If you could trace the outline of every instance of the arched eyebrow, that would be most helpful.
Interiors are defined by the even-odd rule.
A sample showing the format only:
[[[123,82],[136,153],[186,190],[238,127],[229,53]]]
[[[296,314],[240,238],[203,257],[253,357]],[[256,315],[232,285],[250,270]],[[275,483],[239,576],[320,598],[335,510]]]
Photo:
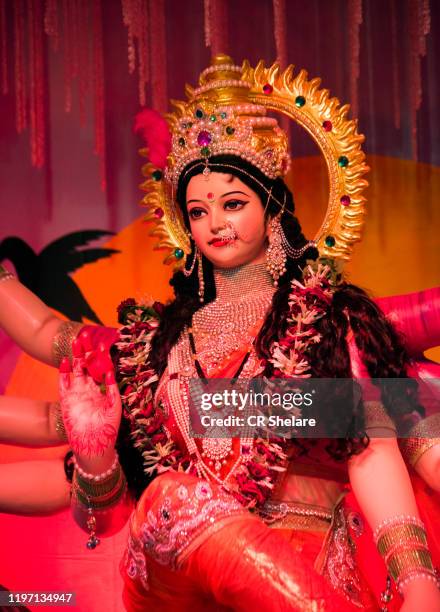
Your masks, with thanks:
[[[235,194],[239,194],[243,195],[247,197],[249,197],[249,195],[244,192],[236,190],[236,191],[227,192],[221,196],[222,198],[227,196]]]
[[[240,194],[246,196],[244,197],[249,197],[249,195],[244,192],[236,190],[236,191],[227,192],[227,193],[221,195],[220,198],[222,198],[235,194]],[[197,202],[202,203],[207,203],[202,200],[194,199],[187,201],[187,206],[191,203]]]

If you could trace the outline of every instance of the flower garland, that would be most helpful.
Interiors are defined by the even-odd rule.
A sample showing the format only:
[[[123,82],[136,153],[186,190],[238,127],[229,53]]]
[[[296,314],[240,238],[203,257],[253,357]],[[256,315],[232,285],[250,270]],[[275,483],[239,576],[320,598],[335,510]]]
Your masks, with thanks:
[[[164,418],[160,409],[155,406],[153,386],[159,379],[149,363],[149,355],[152,338],[159,324],[162,308],[160,304],[137,304],[134,299],[127,299],[118,308],[119,321],[122,325],[115,348],[117,378],[121,393],[124,415],[129,421],[134,446],[140,451],[144,460],[144,471],[149,477],[172,469],[177,471],[196,472],[196,468],[188,454],[178,449],[165,426]],[[270,362],[274,367],[274,378],[310,377],[310,365],[307,359],[307,351],[312,344],[320,341],[321,337],[313,325],[325,314],[333,294],[332,270],[330,265],[319,262],[315,265],[308,265],[303,273],[303,283],[293,279],[289,299],[289,311],[286,334],[280,341],[274,343]],[[269,497],[281,473],[286,470],[287,458],[286,448],[288,441],[281,438],[262,439],[258,437],[251,448],[245,449],[247,455],[229,480],[227,488],[247,508],[262,508]]]

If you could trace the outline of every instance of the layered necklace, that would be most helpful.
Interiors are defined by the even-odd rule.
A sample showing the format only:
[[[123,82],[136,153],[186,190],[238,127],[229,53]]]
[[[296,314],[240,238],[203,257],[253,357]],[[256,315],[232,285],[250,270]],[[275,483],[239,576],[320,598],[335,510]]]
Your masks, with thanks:
[[[265,262],[231,269],[215,269],[214,274],[217,295],[215,300],[198,310],[193,316],[191,327],[185,330],[174,349],[176,353],[177,369],[181,374],[195,376],[200,375],[200,371],[194,371],[194,352],[205,374],[209,376],[226,359],[236,350],[251,347],[256,335],[255,329],[260,327],[270,307],[275,289],[270,275],[266,269]]]
[[[195,439],[189,434],[189,406],[188,387],[189,379],[198,377],[203,381],[225,360],[236,350],[241,349],[245,351],[245,355],[231,377],[235,379],[242,376],[254,376],[258,361],[253,345],[257,334],[270,307],[274,291],[271,277],[264,263],[230,269],[216,269],[214,273],[217,297],[213,302],[202,308],[194,314],[191,327],[184,330],[179,341],[171,351],[168,362],[169,375],[168,392],[172,410],[178,427],[199,475],[225,485],[243,461],[250,453],[253,441],[249,431],[247,437],[245,430],[239,441],[238,457],[226,474],[224,472],[228,459],[234,455],[232,439],[226,430],[219,427],[209,429],[203,438],[200,450]]]

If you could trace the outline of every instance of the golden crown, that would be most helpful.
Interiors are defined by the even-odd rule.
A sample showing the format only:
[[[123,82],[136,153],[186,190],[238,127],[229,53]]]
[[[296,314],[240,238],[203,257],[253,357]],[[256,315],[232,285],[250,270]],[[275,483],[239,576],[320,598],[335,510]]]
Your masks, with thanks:
[[[235,65],[229,56],[219,55],[213,58],[211,65],[201,73],[197,89],[186,85],[187,101],[172,101],[175,109],[167,118],[172,134],[172,149],[167,159],[165,175],[151,164],[144,165],[143,172],[147,179],[142,187],[147,193],[143,200],[147,208],[147,220],[154,221],[156,226],[151,233],[159,237],[158,247],[168,250],[165,262],[181,267],[191,250],[189,236],[179,207],[174,198],[174,191],[181,174],[189,163],[199,159],[209,173],[209,159],[215,155],[229,153],[248,160],[270,178],[286,175],[289,165],[287,135],[267,112],[279,113],[292,119],[305,129],[317,144],[326,160],[330,187],[326,215],[314,239],[321,256],[348,261],[354,243],[360,239],[365,213],[365,198],[362,193],[368,184],[363,175],[369,171],[361,145],[365,137],[357,132],[357,121],[347,119],[349,105],[340,106],[339,99],[329,97],[329,90],[319,89],[320,78],[309,80],[304,70],[293,76],[294,66],[289,66],[283,73],[277,63],[267,69],[262,61],[253,69],[246,60],[241,67]],[[141,153],[148,157],[148,152],[145,148]]]
[[[180,176],[186,165],[198,159],[205,160],[208,170],[208,158],[220,154],[232,154],[247,160],[272,179],[286,174],[290,165],[290,157],[288,153],[288,142],[285,132],[279,128],[277,120],[266,116],[266,110],[264,106],[249,103],[226,105],[207,99],[198,99],[183,108],[179,107],[178,112],[172,118],[172,151],[168,159],[166,176],[176,187]],[[211,89],[210,92],[218,94],[221,89]],[[211,76],[217,76],[215,72]]]

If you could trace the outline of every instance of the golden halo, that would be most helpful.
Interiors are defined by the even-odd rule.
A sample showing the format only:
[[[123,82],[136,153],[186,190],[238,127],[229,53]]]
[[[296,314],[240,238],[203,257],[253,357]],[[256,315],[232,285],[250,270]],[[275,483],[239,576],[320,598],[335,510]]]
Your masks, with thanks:
[[[199,80],[199,90],[186,86],[187,102],[173,102],[177,113],[167,116],[172,128],[185,111],[188,104],[214,98],[232,104],[242,103],[244,94],[249,103],[256,104],[289,117],[305,129],[318,146],[326,161],[329,180],[329,197],[325,217],[314,239],[321,256],[345,261],[349,260],[353,246],[360,239],[365,215],[365,198],[362,194],[369,183],[362,177],[369,171],[361,145],[365,137],[357,132],[357,120],[347,119],[349,105],[341,106],[338,98],[330,98],[328,90],[319,88],[321,82],[319,78],[308,80],[307,72],[303,70],[293,77],[294,66],[290,65],[282,73],[277,62],[267,69],[262,61],[253,69],[246,59],[241,68],[235,68],[234,78],[246,83],[246,88],[236,86],[233,82],[221,81],[222,85],[217,88],[207,86],[206,74],[217,70],[221,78],[225,78],[233,63],[229,57],[223,55],[213,58],[212,67],[202,73]],[[155,222],[156,226],[150,233],[159,238],[156,249],[166,249],[165,263],[173,263],[176,268],[181,268],[190,249],[189,236],[180,210],[173,200],[172,186],[150,163],[143,166],[143,174],[149,179],[140,186],[147,192],[142,202],[147,208],[146,220]],[[147,152],[144,148],[140,153],[147,156]]]

